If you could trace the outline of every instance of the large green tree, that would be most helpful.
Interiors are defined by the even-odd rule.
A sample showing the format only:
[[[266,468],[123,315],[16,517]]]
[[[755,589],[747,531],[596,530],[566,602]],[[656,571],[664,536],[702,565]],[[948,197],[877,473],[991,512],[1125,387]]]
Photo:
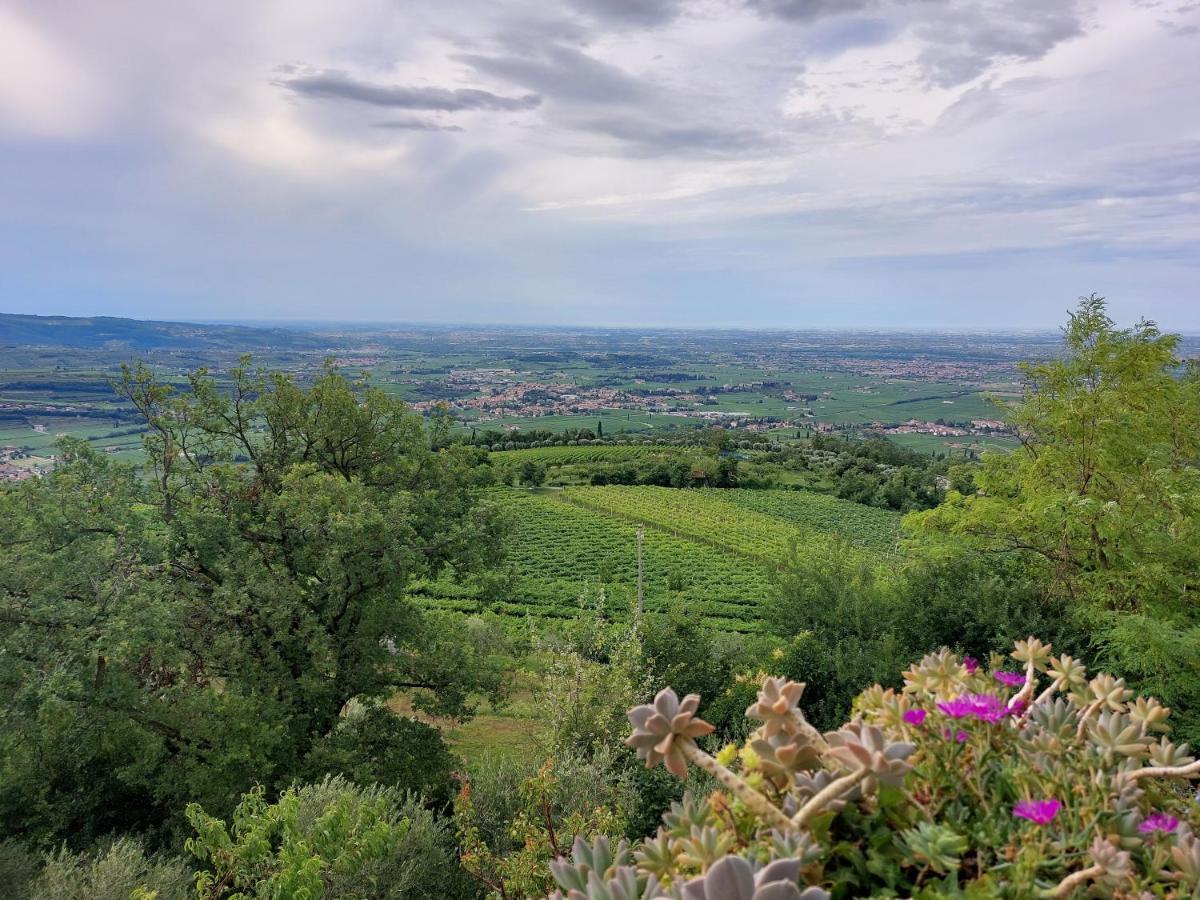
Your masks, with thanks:
[[[142,367],[124,370],[117,388],[147,422],[147,478],[68,440],[52,475],[0,494],[0,810],[7,830],[84,839],[109,829],[160,825],[192,799],[226,812],[253,782],[282,783],[297,774],[334,728],[347,701],[379,699],[406,688],[426,710],[465,715],[473,696],[499,687],[484,648],[474,647],[452,623],[424,614],[404,598],[411,580],[452,567],[464,575],[498,560],[504,525],[497,509],[477,502],[469,457],[387,395],[328,366],[307,387],[285,375],[256,371],[245,361],[220,382],[202,370],[177,391]]]
[[[1023,398],[1007,410],[1021,442],[1015,452],[986,454],[973,479],[978,491],[969,496],[952,491],[939,508],[910,517],[907,523],[915,529],[990,553],[1016,553],[1041,569],[1067,613],[1087,629],[1111,666],[1138,679],[1144,687],[1193,712],[1200,711],[1200,425],[1200,370],[1178,358],[1179,338],[1144,320],[1131,328],[1118,328],[1108,315],[1102,297],[1083,297],[1064,330],[1064,352],[1059,358],[1024,366],[1026,388]]]

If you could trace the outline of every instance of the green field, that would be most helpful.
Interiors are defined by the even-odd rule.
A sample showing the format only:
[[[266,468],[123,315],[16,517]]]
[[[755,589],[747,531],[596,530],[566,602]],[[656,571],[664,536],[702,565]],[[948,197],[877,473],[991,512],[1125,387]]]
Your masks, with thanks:
[[[991,436],[976,435],[944,437],[931,434],[911,433],[913,434],[888,434],[887,439],[899,446],[922,453],[944,453],[951,457],[964,455],[966,449],[971,449],[980,452],[987,450],[1010,450],[1018,445],[1016,438],[1001,435]]]

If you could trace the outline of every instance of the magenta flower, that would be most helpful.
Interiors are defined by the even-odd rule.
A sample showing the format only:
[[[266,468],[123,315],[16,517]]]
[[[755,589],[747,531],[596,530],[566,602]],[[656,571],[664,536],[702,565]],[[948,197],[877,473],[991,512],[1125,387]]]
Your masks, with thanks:
[[[1160,812],[1154,812],[1147,816],[1138,826],[1138,831],[1144,834],[1173,832],[1179,825],[1179,819],[1166,813]]]
[[[999,721],[1006,713],[1006,705],[997,697],[990,694],[967,694],[946,702],[938,702],[938,707],[943,713],[953,719],[974,718],[982,721],[994,723]]]
[[[966,742],[968,740],[969,736],[968,732],[962,729],[952,732],[952,730],[948,728],[943,730],[943,736],[947,741],[952,739],[960,743]]]
[[[1006,709],[1006,715],[1016,717],[1022,715],[1028,705],[1025,700],[1018,699],[1011,702]]]
[[[927,715],[927,711],[923,709],[909,709],[902,714],[902,718],[905,723],[916,726],[921,726],[924,722]]]
[[[1039,825],[1046,825],[1054,819],[1061,807],[1060,800],[1051,798],[1046,800],[1027,800],[1017,803],[1012,810],[1014,817],[1024,818]]]
[[[963,656],[963,664],[969,674],[973,674],[979,669],[979,661],[970,656]]]
[[[1025,684],[1025,676],[1018,672],[993,672],[992,677],[1002,684],[1006,684],[1010,687],[1015,687],[1019,684]]]

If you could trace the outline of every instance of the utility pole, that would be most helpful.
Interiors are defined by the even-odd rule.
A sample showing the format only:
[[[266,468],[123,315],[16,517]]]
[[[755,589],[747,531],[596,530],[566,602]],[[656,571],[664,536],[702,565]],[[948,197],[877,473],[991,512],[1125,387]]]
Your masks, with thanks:
[[[637,530],[637,615],[638,619],[642,618],[643,610],[643,556],[644,526],[639,524]]]

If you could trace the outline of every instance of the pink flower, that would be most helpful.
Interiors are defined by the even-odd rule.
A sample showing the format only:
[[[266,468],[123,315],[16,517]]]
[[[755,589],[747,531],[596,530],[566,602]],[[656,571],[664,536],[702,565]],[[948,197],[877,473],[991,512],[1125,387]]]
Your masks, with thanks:
[[[1026,701],[1018,699],[1011,702],[1006,709],[1006,715],[1016,717],[1022,715],[1028,705]]]
[[[1014,817],[1024,818],[1039,825],[1046,825],[1054,819],[1061,807],[1060,800],[1051,798],[1044,800],[1027,800],[1019,802],[1013,808]]]
[[[923,709],[909,709],[902,714],[902,718],[905,723],[916,726],[921,726],[924,722],[927,715],[927,711]]]
[[[966,742],[968,740],[969,736],[968,732],[962,729],[952,732],[952,730],[948,728],[943,730],[943,737],[948,740],[953,739],[960,743]]]
[[[979,669],[979,661],[970,656],[963,656],[963,664],[969,674],[973,674]]]
[[[1138,831],[1144,834],[1159,833],[1169,833],[1175,831],[1179,824],[1179,819],[1166,813],[1160,812],[1154,812],[1147,816],[1138,826]]]
[[[1013,687],[1023,684],[1025,680],[1023,674],[1004,671],[998,671],[993,673],[993,677],[998,681],[1008,686]]]
[[[991,723],[998,722],[1006,713],[1005,704],[996,696],[989,694],[967,694],[946,702],[938,702],[938,707],[943,713],[953,719],[972,718]]]

